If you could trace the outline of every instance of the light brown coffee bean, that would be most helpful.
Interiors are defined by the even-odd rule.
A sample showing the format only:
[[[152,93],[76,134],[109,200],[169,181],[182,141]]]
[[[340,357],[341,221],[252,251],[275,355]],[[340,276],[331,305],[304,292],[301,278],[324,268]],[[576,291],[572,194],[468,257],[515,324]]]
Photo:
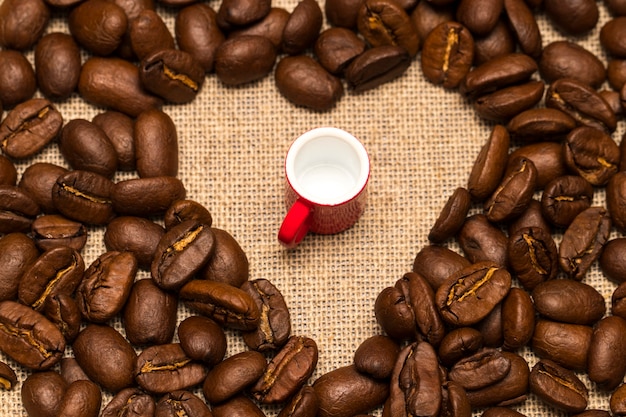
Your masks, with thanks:
[[[440,84],[447,88],[454,88],[458,87],[469,71],[473,61],[474,41],[469,31],[461,23],[451,22],[444,22],[432,30],[424,42],[422,53],[421,66],[425,77],[434,84]]]

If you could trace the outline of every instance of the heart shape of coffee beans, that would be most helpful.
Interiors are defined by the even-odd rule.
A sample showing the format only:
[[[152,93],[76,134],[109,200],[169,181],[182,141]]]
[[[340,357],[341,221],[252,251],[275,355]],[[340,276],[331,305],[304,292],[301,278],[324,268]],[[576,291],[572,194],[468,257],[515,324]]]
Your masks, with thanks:
[[[227,233],[243,250],[249,262],[249,282],[267,278],[280,291],[290,311],[291,335],[296,336],[286,350],[293,354],[305,351],[300,357],[311,365],[317,355],[317,365],[308,381],[321,397],[321,416],[350,416],[371,411],[375,415],[402,415],[404,393],[388,379],[395,362],[419,374],[423,385],[416,391],[423,407],[442,406],[437,392],[444,386],[444,392],[464,398],[462,391],[452,382],[443,383],[438,374],[438,360],[447,366],[451,382],[465,379],[475,382],[486,376],[480,370],[470,368],[477,363],[469,360],[470,374],[431,347],[438,344],[433,334],[413,328],[411,336],[397,336],[408,346],[400,354],[390,339],[379,335],[405,331],[407,323],[383,311],[384,293],[410,300],[412,305],[396,304],[400,310],[413,316],[415,307],[436,301],[445,292],[432,290],[432,296],[415,297],[415,294],[429,294],[427,279],[433,272],[419,268],[431,265],[433,269],[439,264],[412,262],[416,254],[424,254],[423,248],[432,248],[430,240],[469,257],[474,255],[461,237],[480,238],[490,234],[489,223],[480,223],[480,233],[459,233],[459,240],[450,237],[465,215],[502,212],[493,199],[486,210],[475,200],[468,202],[460,186],[476,191],[466,183],[479,151],[491,137],[492,142],[501,144],[501,129],[494,129],[495,122],[483,119],[498,116],[503,111],[520,113],[521,102],[543,109],[544,102],[534,103],[540,83],[523,80],[540,80],[539,73],[525,66],[529,61],[517,55],[506,61],[520,60],[516,74],[521,78],[511,81],[515,86],[488,85],[488,89],[495,88],[495,94],[476,93],[476,85],[484,87],[485,77],[478,80],[474,71],[474,85],[467,81],[459,86],[469,69],[466,50],[453,48],[456,39],[467,40],[468,28],[475,43],[485,34],[478,35],[489,13],[477,16],[471,1],[458,2],[458,19],[464,26],[448,23],[438,29],[439,36],[420,42],[421,53],[415,49],[414,37],[398,40],[402,48],[384,46],[384,31],[377,31],[381,27],[372,22],[367,44],[373,45],[382,38],[382,45],[367,53],[346,73],[346,80],[339,95],[337,81],[327,81],[332,88],[320,97],[305,89],[324,84],[318,68],[305,58],[289,59],[283,52],[270,61],[260,58],[243,72],[227,60],[218,74],[199,78],[190,70],[182,80],[198,88],[196,96],[173,86],[161,90],[157,80],[153,93],[166,96],[163,113],[148,119],[150,123],[144,123],[145,138],[175,132],[178,138],[178,172],[175,181],[156,182],[149,194],[132,191],[139,172],[118,170],[111,174],[111,182],[127,184],[123,206],[143,210],[153,201],[143,197],[165,191],[166,196],[180,191],[180,183],[185,189],[185,196],[209,209],[213,228],[213,236],[199,225],[178,230],[171,247],[202,241],[207,253],[212,242]],[[282,160],[289,143],[298,135],[315,126],[332,125],[348,130],[364,142],[372,158],[369,206],[363,218],[352,229],[336,236],[309,236],[297,250],[286,252],[274,238],[285,209],[281,198],[283,192]],[[67,357],[82,356],[83,368],[98,381],[99,387],[84,381],[68,384],[68,380],[81,379],[65,369],[61,378],[58,363],[49,368],[54,372],[33,371],[41,365],[16,357],[14,349],[4,344],[0,359],[17,373],[13,389],[0,391],[2,415],[27,415],[38,410],[62,408],[61,415],[72,415],[81,397],[92,400],[102,394],[102,408],[106,407],[124,383],[100,379],[98,374],[109,376],[126,367],[120,362],[109,363],[107,345],[119,343],[119,334],[132,338],[134,330],[122,319],[122,312],[108,318],[106,312],[90,311],[90,319],[84,319],[75,346],[66,348],[62,354]],[[536,342],[530,341],[523,347],[512,346],[510,335],[504,341],[488,341],[497,331],[483,331],[484,346],[493,344],[499,347],[482,350],[478,359],[509,371],[491,367],[489,384],[500,392],[484,391],[477,387],[467,387],[474,405],[474,414],[480,414],[489,400],[495,400],[503,391],[507,397],[498,399],[527,415],[559,415],[563,407],[580,407],[581,391],[589,390],[586,407],[608,410],[611,399],[619,408],[624,394],[607,387],[616,381],[598,383],[598,376],[578,369],[576,375],[586,388],[582,388],[569,372],[544,359],[556,359],[549,352],[538,352]],[[557,40],[567,39],[593,51],[609,69],[609,74],[624,74],[614,53],[600,47],[601,29],[623,6],[619,1],[598,4],[599,20],[595,25],[560,19],[569,3],[544,0],[543,10],[533,12],[543,37],[543,48]],[[232,328],[233,322],[225,329],[225,358],[245,358],[242,365],[233,365],[234,360],[205,364],[203,368],[196,360],[186,369],[187,375],[203,375],[212,368],[209,383],[202,381],[189,388],[203,403],[209,396],[214,415],[234,415],[221,404],[225,384],[234,369],[248,369],[251,374],[264,372],[266,361],[281,357],[279,350],[257,354],[243,342],[246,331]],[[63,124],[78,131],[107,109],[105,107],[132,112],[136,103],[132,101],[145,93],[140,91],[130,94],[128,89],[120,89],[114,101],[101,102],[91,96],[88,87],[52,104],[63,117]],[[607,306],[606,315],[611,316],[610,300],[617,286],[615,278],[593,261],[581,280],[595,290],[585,287],[575,294],[585,294],[580,303],[596,299],[599,294]],[[12,157],[16,167],[16,182],[21,179],[29,166],[46,161],[64,169],[77,169],[66,160],[69,151],[62,155],[63,143],[75,143],[70,139],[51,143],[33,156]],[[156,13],[146,13],[145,21],[152,42],[167,45],[167,39],[158,38],[159,16],[171,34],[176,32],[176,17],[188,5],[173,1],[156,3]],[[155,353],[147,344],[136,343],[131,348],[142,357],[141,375],[136,377],[143,393],[145,389],[153,394],[140,396],[135,404],[165,398],[148,371],[158,366],[147,358]],[[100,257],[108,250],[104,243],[106,226],[87,225],[88,238],[81,252],[85,268],[107,260]],[[191,296],[207,289],[189,286],[179,294],[176,327],[188,317],[211,313],[196,304]],[[311,2],[287,2],[271,4],[287,13],[315,16],[293,30],[310,30],[320,16]],[[82,64],[90,59],[92,73],[125,84],[124,70],[107,66],[111,62],[82,51]],[[416,314],[418,326],[426,323],[433,317],[428,312],[438,311],[445,320],[447,332],[466,323],[453,323],[458,317],[471,321],[464,314],[458,315],[454,304],[435,309],[431,306]],[[528,313],[528,293],[519,288],[529,284],[512,273],[513,287],[520,287],[508,292],[506,305],[521,309],[515,317],[525,317],[520,311]],[[67,18],[69,7],[58,1],[44,30],[45,35],[55,32],[69,33]],[[277,391],[253,386],[244,391],[257,393],[253,402],[235,403],[245,415],[261,415],[250,404],[259,404],[258,398],[281,397]],[[0,302],[3,330],[16,314],[24,320],[32,315],[26,306]],[[371,2],[370,14],[360,18],[376,22],[376,17],[402,15],[394,3]],[[529,16],[522,2],[504,1],[508,14],[496,13],[496,20],[506,22],[509,14],[522,22]],[[534,386],[522,386],[523,390],[505,377],[510,373],[525,375],[524,367],[536,369],[532,379]],[[528,196],[528,171],[520,167],[507,184],[517,184],[520,195]],[[357,8],[339,0],[320,7],[325,19],[342,19],[333,5],[354,11]],[[310,389],[304,390],[300,406],[290,416],[314,415]],[[160,214],[134,225],[137,234],[168,221]],[[200,408],[187,411],[191,416],[203,412],[194,397],[169,396],[169,404],[188,403]],[[266,415],[278,415],[283,408],[290,410],[289,400],[280,398],[278,405],[259,405]],[[553,380],[569,381],[576,389],[565,394],[555,388],[546,395],[546,388]],[[531,37],[519,41],[518,46],[526,55],[536,56],[537,39]],[[503,268],[489,264],[495,278],[473,288],[478,292],[501,280]],[[354,363],[383,379],[379,384],[349,368]],[[32,66],[36,60],[35,47],[13,44],[12,48],[21,48]],[[554,227],[552,236],[559,246],[566,240],[566,226]],[[267,58],[267,42],[251,39],[254,51]],[[180,284],[171,276],[156,274],[161,285],[172,288]],[[145,282],[154,275],[144,264],[134,278]],[[207,331],[212,326],[203,322],[202,331],[174,335],[173,342]],[[157,152],[156,158],[171,157],[174,148],[160,155],[159,148],[144,145],[144,153]],[[593,206],[606,206],[607,199],[602,191],[593,193]],[[447,56],[452,57],[449,74],[441,70],[447,48],[455,52]],[[168,345],[159,351],[165,357],[177,357],[180,351]],[[353,390],[348,401],[334,403],[335,393]],[[505,151],[521,148],[527,143],[514,137]],[[617,143],[624,132],[623,120],[611,135]],[[611,229],[610,239],[620,237],[619,218]],[[7,3],[19,9],[16,2],[6,0],[0,5],[0,16],[5,16]],[[113,263],[120,268],[132,261],[121,255]],[[502,217],[493,221],[503,227],[509,221],[505,209]],[[615,329],[614,320],[604,320],[600,329]],[[568,404],[551,404],[548,399],[568,398]],[[390,391],[392,400],[382,412],[380,406]],[[105,325],[87,324],[105,314]],[[619,247],[606,245],[605,253],[620,253]],[[17,103],[5,105],[4,121]],[[36,31],[22,32],[21,39],[37,36]],[[12,371],[0,366],[0,377],[10,376]],[[583,239],[590,227],[579,228],[577,236]],[[5,252],[17,256],[14,241]],[[498,10],[498,1],[484,8],[487,11]],[[42,81],[34,97],[44,97]],[[425,16],[428,3],[423,1],[418,6]],[[624,360],[620,357],[610,368],[618,369]],[[148,164],[137,170],[165,168]],[[150,63],[148,69],[159,68],[159,60]],[[417,337],[423,341],[416,346],[408,343]],[[217,11],[221,5],[201,2]],[[373,355],[382,366],[372,368]],[[452,415],[462,415],[466,410],[457,408]],[[582,331],[586,336],[591,332],[591,323]],[[590,259],[573,254],[583,264]],[[95,211],[86,212],[90,224]],[[28,16],[37,13],[34,8],[24,12]],[[545,319],[540,329],[551,329]],[[368,28],[361,26],[359,32],[363,37]],[[593,68],[594,60],[585,61],[587,67]],[[234,57],[238,49],[232,50],[226,55]],[[288,81],[288,89],[276,77]],[[173,383],[176,379],[172,374],[166,380]],[[156,74],[146,71],[146,80]],[[139,308],[141,318],[149,315]],[[593,88],[607,88],[606,82]],[[65,213],[68,217],[86,213]],[[486,413],[504,414],[498,409]],[[507,382],[498,386],[498,377]],[[593,10],[583,16],[593,18]],[[559,272],[559,278],[565,278],[566,272]],[[229,253],[240,253],[234,246]],[[405,274],[413,269],[420,274]],[[425,20],[431,23],[437,20],[434,17]],[[537,175],[545,168],[536,167]],[[599,121],[606,121],[600,111]],[[206,214],[201,224],[208,224]],[[331,26],[324,20],[324,29]]]

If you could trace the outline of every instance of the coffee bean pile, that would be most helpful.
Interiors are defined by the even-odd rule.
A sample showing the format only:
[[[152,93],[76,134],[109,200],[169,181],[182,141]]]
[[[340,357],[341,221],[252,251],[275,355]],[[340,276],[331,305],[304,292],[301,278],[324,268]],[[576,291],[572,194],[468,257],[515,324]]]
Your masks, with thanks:
[[[600,43],[610,58],[608,64],[572,41],[557,41],[544,46],[534,13],[544,13],[565,35],[578,36],[593,30],[599,18],[596,1],[531,0],[327,0],[323,9],[313,0],[303,0],[290,12],[264,1],[224,0],[215,11],[208,3],[185,0],[160,0],[176,13],[175,35],[169,31],[152,0],[4,0],[0,7],[0,103],[8,112],[0,125],[0,234],[0,351],[32,373],[22,382],[21,401],[29,415],[60,416],[263,416],[260,406],[278,404],[281,417],[360,415],[383,405],[382,416],[468,416],[484,409],[483,416],[521,415],[505,406],[520,404],[531,394],[565,413],[594,416],[610,415],[608,410],[588,410],[588,388],[578,375],[585,372],[595,389],[610,393],[610,414],[626,416],[626,295],[625,238],[608,239],[611,231],[626,232],[626,140],[618,145],[612,136],[626,111],[626,3],[622,0],[605,0],[613,17],[600,29]],[[415,256],[413,270],[379,293],[373,310],[384,333],[364,340],[354,354],[354,364],[330,371],[308,386],[318,361],[318,344],[308,336],[292,335],[289,310],[279,290],[266,279],[249,279],[248,258],[229,232],[213,227],[210,211],[188,197],[179,174],[178,131],[161,105],[191,103],[210,74],[229,86],[248,84],[273,74],[278,92],[293,104],[320,111],[330,110],[344,94],[344,84],[356,94],[400,77],[412,63],[419,63],[426,80],[464,95],[479,116],[495,126],[475,162],[466,186],[454,191],[429,233],[431,243]],[[77,93],[86,101],[106,109],[91,120],[65,120],[54,104]],[[608,315],[602,294],[582,280],[596,260],[607,278],[618,284]],[[44,162],[28,165],[19,179],[15,163],[25,163],[55,141],[70,169]],[[92,227],[103,227],[106,251],[88,266],[80,254]],[[226,328],[240,331],[248,350],[226,357]],[[65,16],[70,33],[44,33],[52,14]],[[9,390],[18,383],[14,370],[0,362],[0,383]],[[530,347],[540,360],[531,369],[519,350]],[[606,207],[591,205],[598,188],[606,189]],[[196,313],[177,324],[178,302]],[[115,182],[112,178],[119,171],[136,172],[138,177]],[[123,322],[124,336],[108,323],[118,317]],[[445,246],[453,241],[461,247],[464,257]],[[149,271],[150,279],[136,279],[139,270]],[[34,68],[23,54],[34,50]],[[74,357],[63,357],[70,343]],[[103,405],[103,391],[113,398]],[[325,16],[331,28],[322,30]],[[611,89],[597,91],[608,81]]]

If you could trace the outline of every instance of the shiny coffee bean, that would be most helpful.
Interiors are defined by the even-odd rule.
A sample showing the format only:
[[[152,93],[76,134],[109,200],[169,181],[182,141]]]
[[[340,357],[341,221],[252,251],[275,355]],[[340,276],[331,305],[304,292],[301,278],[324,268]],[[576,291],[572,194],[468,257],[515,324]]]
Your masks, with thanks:
[[[556,178],[548,183],[542,195],[541,203],[542,213],[545,218],[552,224],[559,227],[567,227],[579,213],[590,207],[594,192],[593,188],[589,182],[580,176],[567,175]]]
[[[166,229],[170,229],[186,220],[196,220],[208,226],[212,225],[213,220],[211,215],[207,208],[195,201],[191,200],[178,200],[173,202],[164,215],[164,224]]]
[[[0,362],[0,387],[5,390],[10,390],[16,385],[18,381],[17,376],[14,370],[10,366],[3,362]]]
[[[0,155],[0,184],[5,185],[17,185],[17,170],[14,163],[7,157],[3,155]]]
[[[504,177],[496,190],[487,200],[484,205],[484,209],[487,220],[495,223],[509,220],[518,216],[525,210],[532,198],[536,185],[537,171],[534,164],[531,160],[522,157],[511,163],[508,172]]]
[[[387,336],[381,335],[376,335],[368,338],[361,343],[355,351],[353,361],[356,368],[359,372],[366,374],[379,379],[384,379],[390,377],[398,355],[400,351],[400,347],[394,340]]]
[[[124,252],[125,251],[133,253],[138,262],[139,268],[149,269],[151,263],[158,243],[165,232],[162,226],[145,218],[130,216],[121,216],[112,220],[107,226],[104,235],[104,242],[107,250]]]
[[[85,380],[81,380],[69,384],[60,404],[59,409],[59,415],[71,417],[97,417],[100,411],[102,399],[102,394],[99,387],[93,382]]]
[[[489,221],[484,214],[476,214],[467,218],[458,235],[457,240],[466,257],[470,262],[475,263],[481,261],[490,261],[503,266],[507,264],[507,247],[508,239],[501,229]]]
[[[542,77],[547,83],[551,83],[561,78],[574,78],[594,88],[599,88],[606,78],[606,72],[604,64],[599,58],[583,47],[573,42],[567,41],[556,41],[547,45],[543,51],[539,63],[539,70]]]
[[[0,349],[9,357],[24,367],[34,370],[46,370],[58,363],[62,356],[66,345],[65,339],[59,329],[51,322],[41,314],[26,305],[13,301],[0,301]]]
[[[291,322],[289,310],[281,293],[271,282],[265,279],[257,279],[252,281],[246,281],[240,288],[252,296],[256,303],[257,307],[260,311],[265,312],[261,316],[258,328],[252,332],[246,332],[242,334],[243,339],[245,343],[250,349],[261,351],[278,349],[286,343],[291,333]]]
[[[408,68],[410,64],[410,58],[406,51],[402,47],[390,45],[383,45],[368,49],[354,59],[345,70],[345,76],[350,87],[356,92],[362,92],[377,87],[402,75]]]
[[[165,344],[171,342],[176,328],[176,313],[178,304],[176,295],[162,290],[150,279],[140,279],[132,284],[127,300],[123,308],[122,318],[127,339],[135,345]]]
[[[626,319],[626,285],[621,282],[613,292],[611,296],[611,314]]]
[[[607,316],[595,324],[589,351],[587,369],[590,380],[597,384],[602,390],[613,390],[622,382],[626,371],[626,359],[624,356],[624,345],[626,338],[626,322],[623,318],[616,316]]]
[[[63,292],[50,297],[46,301],[44,308],[43,313],[54,325],[58,327],[68,343],[73,342],[80,331],[82,316],[75,298],[70,294]]]
[[[19,52],[14,50],[0,50],[0,101],[6,109],[32,98],[36,90],[36,77],[32,66],[25,56]]]
[[[56,416],[59,410],[60,404],[68,386],[59,373],[55,371],[45,371],[43,372],[37,372],[30,375],[24,380],[21,390],[21,397],[24,408],[29,415],[46,416]]]
[[[364,40],[358,37],[355,32],[345,28],[338,27],[334,27],[321,32],[314,46],[314,52],[320,63],[326,70],[333,74],[341,74],[350,62],[365,51],[366,47]]]
[[[528,290],[532,290],[539,284],[545,281],[554,279],[559,271],[558,262],[558,254],[557,247],[549,231],[536,227],[524,227],[517,230],[510,235],[507,246],[507,256],[511,271],[519,280],[524,288]]]
[[[117,169],[117,154],[113,146],[104,131],[94,124],[84,119],[74,119],[65,124],[60,134],[59,146],[61,153],[69,163],[73,169],[93,172],[109,178],[111,178]]]
[[[474,41],[469,31],[461,24],[454,22],[445,22],[433,29],[424,42],[422,49],[421,66],[425,77],[434,84],[440,84],[447,88],[457,88],[469,71],[473,60]]]
[[[82,223],[76,222],[59,215],[45,215],[37,218],[31,225],[31,231],[33,239],[40,250],[45,251],[60,246],[68,246],[75,250],[80,252],[85,245],[87,240],[88,234],[87,228]]]
[[[459,3],[456,13],[456,16],[459,22],[467,27],[474,35],[483,36],[488,34],[496,25],[503,10],[503,0],[494,0],[486,2],[480,2],[473,0],[464,0]]]
[[[429,240],[436,243],[441,242],[456,235],[456,234],[462,226],[471,206],[471,194],[464,188],[458,187],[449,198],[440,213],[437,219],[431,229],[428,235]]]
[[[19,182],[18,187],[26,191],[39,206],[44,213],[56,213],[57,211],[52,198],[52,190],[57,178],[69,171],[65,168],[54,164],[43,162],[39,162],[28,166],[23,172]]]
[[[262,79],[270,73],[274,66],[277,56],[275,47],[269,39],[258,35],[241,35],[227,39],[221,44],[216,51],[215,56],[215,71],[217,76],[220,81],[227,85],[239,85]]]
[[[225,36],[217,25],[217,15],[213,8],[207,4],[201,3],[196,3],[184,8],[180,10],[176,17],[175,26],[176,41],[180,49],[188,53],[201,65],[205,72],[211,72],[214,67],[215,54],[220,44],[225,40]]]
[[[70,35],[59,32],[53,32],[42,37],[37,44],[35,51],[35,69],[38,87],[45,96],[53,100],[63,100],[67,98],[75,91],[77,87],[81,69],[81,65],[80,49],[74,40]]]
[[[182,181],[175,177],[167,176],[160,176],[158,177],[138,178],[120,181],[112,187],[110,195],[110,200],[113,207],[118,213],[127,215],[138,216],[149,216],[163,213],[170,207],[173,202],[184,198],[187,194]]]
[[[540,81],[530,81],[530,82],[520,85],[506,87],[489,94],[477,98],[474,103],[474,107],[477,114],[481,117],[485,119],[502,123],[506,123],[513,117],[518,114],[535,106],[540,101],[543,96],[544,90],[544,84]]]
[[[501,125],[495,125],[493,128],[487,141],[482,147],[474,162],[473,166],[468,179],[467,189],[472,197],[475,201],[483,201],[489,197],[496,189],[504,174],[505,168],[505,162],[508,156],[510,141],[510,137],[506,129]]]
[[[549,319],[566,323],[591,325],[603,317],[606,309],[603,296],[593,287],[584,283],[569,279],[557,279],[541,283],[533,289],[532,294],[535,308],[539,314]]]
[[[39,40],[45,29],[49,21],[51,13],[50,9],[44,1],[38,0],[7,0],[0,6],[0,45],[6,49],[24,50],[30,48]]]
[[[34,98],[19,104],[9,113],[0,125],[0,138],[2,151],[11,158],[20,159],[30,157],[38,153],[51,142],[57,138],[63,124],[63,116],[49,100]]]
[[[183,390],[179,390],[167,393],[158,401],[156,406],[155,417],[176,417],[181,415],[185,415],[191,417],[211,417],[212,415],[208,406],[203,400],[191,392]]]
[[[128,20],[124,11],[121,7],[112,2],[101,0],[89,0],[82,3],[72,10],[69,16],[68,24],[71,33],[78,43],[89,51],[97,55],[105,56],[111,54],[120,45],[123,36],[127,30]]]
[[[290,19],[291,13],[285,9],[280,7],[272,7],[269,13],[261,20],[249,26],[229,32],[227,36],[232,37],[242,35],[257,35],[269,39],[276,49],[280,51],[283,40],[283,33],[288,20]]]
[[[491,348],[485,348],[471,355],[461,359],[451,366],[448,377],[459,384],[467,390],[474,390],[483,388],[491,385],[503,379],[509,372],[511,368],[511,361],[498,350]]]
[[[502,307],[503,339],[503,348],[507,350],[516,350],[524,346],[531,340],[535,324],[535,310],[533,301],[528,293],[522,289],[513,287],[502,303]]]
[[[599,259],[599,265],[604,275],[610,280],[618,284],[620,284],[626,280],[626,258],[624,257],[626,245],[626,238],[619,237],[608,241],[605,245]]]
[[[203,390],[205,397],[209,403],[214,404],[222,403],[240,393],[246,388],[255,383],[263,374],[267,364],[264,355],[255,351],[245,351],[233,355],[224,360],[211,369],[206,378],[203,385]]]
[[[626,30],[624,25],[626,22],[626,16],[619,17],[615,17],[604,24],[600,32],[600,42],[607,52],[613,56],[619,58],[626,58],[626,42],[624,39],[626,34]]]
[[[564,146],[564,157],[567,167],[572,171],[576,172],[588,181],[591,185],[598,186],[606,185],[609,180],[619,169],[620,155],[619,147],[609,135],[599,130],[589,127],[579,127],[570,132],[567,136]]]
[[[445,366],[451,366],[464,357],[469,356],[478,351],[483,345],[483,338],[481,333],[477,330],[471,327],[461,327],[449,331],[443,339],[438,349],[438,357]]]
[[[475,325],[475,328],[479,330],[482,336],[484,346],[491,348],[501,348],[504,342],[504,337],[502,315],[502,302],[497,304],[487,316]]]
[[[125,388],[116,393],[108,404],[103,408],[101,417],[115,417],[122,416],[126,413],[129,412],[139,417],[154,417],[156,406],[155,402],[151,395],[148,394],[138,388]]]
[[[194,360],[201,361],[212,367],[222,361],[226,352],[227,347],[227,343],[225,334],[221,327],[214,321],[206,317],[198,316],[189,316],[180,323],[177,329],[177,333],[182,348],[189,357]]]
[[[445,279],[447,279],[450,275],[466,266],[470,265],[470,262],[464,257],[444,246],[432,245],[426,245],[415,256],[412,270],[426,279],[433,290],[437,289]]]
[[[509,236],[512,236],[517,230],[528,227],[537,227],[549,232],[553,231],[551,227],[544,217],[541,211],[541,204],[538,200],[532,199],[525,211],[517,218],[509,224],[508,230]]]
[[[522,52],[537,60],[541,54],[543,46],[541,33],[534,15],[524,0],[504,0],[504,10],[511,28]]]
[[[549,359],[569,369],[577,371],[585,371],[587,364],[588,352],[590,347],[593,330],[591,326],[576,324],[563,323],[541,319],[537,321],[531,344],[533,350],[538,357],[545,359]]]
[[[456,20],[455,17],[454,8],[447,6],[438,6],[429,2],[420,2],[418,3],[410,14],[410,16],[420,41],[420,45],[422,45],[429,34],[435,27],[442,23]]]
[[[0,238],[0,261],[4,266],[0,271],[0,301],[17,299],[19,284],[22,276],[27,269],[36,261],[39,256],[39,252],[34,243],[26,234],[20,233],[9,233]]]
[[[93,172],[77,170],[66,173],[58,177],[52,188],[52,200],[57,210],[66,217],[83,223],[92,224],[103,224],[107,223],[114,217],[113,206],[111,199],[111,193],[114,183],[106,177]]]
[[[359,32],[363,37],[367,43],[374,47],[386,45],[394,45],[399,46],[405,49],[412,58],[416,55],[420,46],[418,35],[407,12],[397,3],[387,0],[365,0],[360,7],[357,17],[357,27]]]
[[[127,31],[132,49],[135,55],[140,61],[149,56],[163,49],[175,49],[175,44],[174,37],[161,17],[156,11],[149,9],[144,9],[133,19],[129,21],[128,29]]]
[[[325,15],[329,23],[333,26],[341,27],[349,29],[356,29],[357,23],[357,15],[363,0],[335,0],[337,1],[326,2],[324,6]]]
[[[278,417],[314,417],[317,415],[319,404],[315,390],[310,386],[306,385],[284,406],[278,415]]]
[[[106,111],[97,115],[92,119],[92,123],[104,131],[115,150],[117,155],[118,169],[124,171],[130,171],[135,170],[135,157],[134,130],[135,121],[128,116],[122,113],[114,111]]]
[[[217,21],[219,26],[224,30],[228,30],[234,27],[240,27],[248,25],[260,20],[268,14],[271,8],[271,2],[268,0],[257,1],[243,0],[228,0],[222,2],[217,12]]]
[[[579,214],[576,217],[565,231],[559,247],[559,265],[570,277],[579,281],[583,278],[593,262],[599,257],[601,250],[608,238],[611,225],[611,220],[609,215],[603,207],[592,206]]]
[[[626,197],[626,175],[621,171],[617,173],[610,179],[606,188],[606,200],[607,208],[611,217],[611,219],[616,228],[621,231],[626,230],[626,215],[622,207],[622,203]]]
[[[607,78],[609,83],[614,90],[619,91],[623,86],[626,82],[626,59],[609,59],[607,67]]]
[[[610,410],[613,415],[621,416],[626,415],[626,384],[621,384],[610,396]]]
[[[156,51],[144,57],[141,62],[139,76],[142,86],[148,91],[168,102],[179,104],[191,102],[200,91],[204,82],[204,70],[191,54],[177,49],[157,49]]]
[[[292,11],[284,26],[282,34],[282,39],[280,49],[287,54],[294,55],[302,53],[308,48],[313,46],[318,36],[323,23],[323,14],[321,9],[316,1],[306,0],[301,0]]]
[[[535,142],[543,140],[561,140],[572,130],[576,127],[576,123],[574,119],[559,110],[548,108],[537,108],[527,110],[513,117],[506,126],[510,134],[513,138],[522,140],[526,142]]]
[[[134,135],[134,143],[137,172],[141,178],[168,176],[174,177],[178,174],[179,156],[178,136],[176,127],[170,116],[162,111],[157,109],[151,109],[140,113],[135,122]]]
[[[6,185],[0,185],[0,233],[26,232],[31,226],[33,221],[40,212],[39,207],[29,194],[19,187]]]
[[[135,379],[139,386],[148,392],[156,394],[164,394],[168,392],[179,390],[189,389],[201,383],[207,375],[207,369],[203,364],[193,361],[186,356],[179,343],[169,343],[171,344],[154,345],[147,347],[138,355],[134,369]]]
[[[557,408],[570,413],[574,413],[583,411],[587,408],[589,394],[587,388],[574,372],[559,365],[549,360],[541,360],[534,365],[530,374],[529,383],[530,391],[547,403]]]
[[[549,182],[555,178],[566,174],[567,170],[563,154],[563,144],[552,141],[543,141],[522,146],[518,148],[510,153],[507,165],[507,171],[518,162],[518,159],[525,158],[532,161],[537,171],[536,189],[543,189]]]

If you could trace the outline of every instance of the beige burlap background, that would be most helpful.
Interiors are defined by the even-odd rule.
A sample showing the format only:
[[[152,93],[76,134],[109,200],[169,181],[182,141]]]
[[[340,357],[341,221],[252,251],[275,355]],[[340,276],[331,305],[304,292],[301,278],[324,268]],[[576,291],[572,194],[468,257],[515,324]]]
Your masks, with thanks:
[[[275,88],[273,75],[252,84],[234,88],[224,87],[214,75],[209,75],[199,96],[189,105],[163,107],[178,127],[181,160],[179,175],[186,187],[188,197],[205,205],[212,213],[215,226],[231,233],[244,249],[250,262],[250,279],[267,278],[279,288],[290,308],[293,334],[311,336],[319,345],[319,362],[311,381],[331,370],[351,363],[354,351],[363,340],[381,332],[374,318],[374,302],[379,292],[411,269],[414,256],[427,243],[427,235],[441,208],[454,189],[465,184],[474,159],[489,133],[491,125],[478,119],[471,107],[458,93],[435,86],[424,80],[417,58],[413,66],[399,79],[358,96],[348,91],[333,110],[320,113],[296,107],[284,99]],[[288,145],[302,132],[318,126],[335,126],[349,131],[363,142],[370,154],[372,167],[367,210],[354,228],[335,236],[308,236],[297,249],[288,252],[277,242],[276,234],[286,209],[283,204],[283,161]],[[20,384],[11,391],[0,391],[0,416],[27,416],[21,405],[20,388],[28,373],[18,370]],[[90,119],[102,110],[86,104],[77,96],[57,105],[66,121],[75,118]],[[88,243],[83,253],[87,265],[104,252],[103,229],[91,228]],[[601,23],[588,36],[573,39],[606,60],[598,42],[599,28],[610,16],[601,3]],[[527,415],[560,415],[530,395],[526,403],[515,408]],[[615,285],[607,282],[595,264],[584,281],[596,286],[609,300]],[[608,395],[597,391],[583,374],[583,378],[591,392],[590,407],[608,409]],[[545,43],[566,37],[554,30],[544,16],[539,16]],[[67,166],[59,156],[57,146],[52,145],[32,161],[48,161]],[[237,332],[228,332],[228,356],[246,349]],[[174,9],[158,8],[173,33],[174,27]],[[273,5],[292,11],[297,0],[275,0]],[[67,31],[66,23],[56,18],[47,31]],[[618,142],[625,130],[622,122],[614,137]],[[604,204],[603,192],[598,191],[594,203]],[[180,306],[179,320],[189,315],[190,311]],[[116,180],[131,178],[134,172],[116,175]],[[277,408],[265,408],[268,416],[277,415]],[[13,361],[0,354],[0,359],[19,369]],[[528,352],[524,351],[531,365],[537,360]],[[214,0],[208,3],[217,9],[219,3]],[[121,330],[119,319],[111,324]],[[111,396],[105,393],[104,404]],[[140,278],[149,276],[142,270]],[[20,175],[26,165],[20,164]]]

